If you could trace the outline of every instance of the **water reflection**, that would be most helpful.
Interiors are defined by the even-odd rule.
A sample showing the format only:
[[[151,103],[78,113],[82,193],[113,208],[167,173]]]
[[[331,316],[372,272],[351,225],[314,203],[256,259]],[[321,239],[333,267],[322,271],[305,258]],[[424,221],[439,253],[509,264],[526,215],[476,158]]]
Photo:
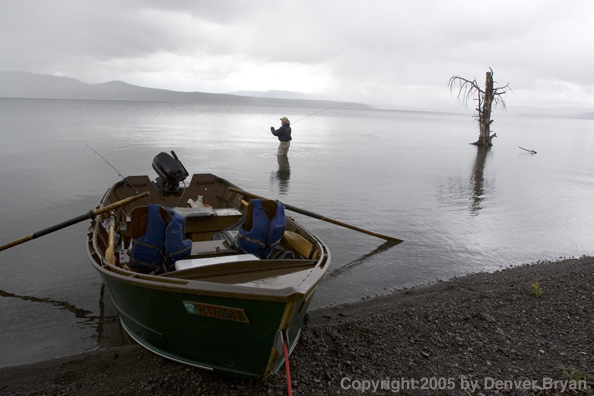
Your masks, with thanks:
[[[93,312],[85,309],[79,308],[69,302],[56,300],[48,298],[20,295],[0,290],[0,297],[21,299],[19,300],[41,303],[45,303],[73,313],[76,318],[81,319],[80,323],[94,327],[97,344],[104,347],[116,346],[129,343],[125,335],[120,326],[117,313],[110,306],[106,307],[105,301],[110,301],[110,297],[105,295],[105,284],[101,284],[99,300],[98,302],[99,308],[99,315],[93,315]]]
[[[386,251],[395,246],[399,244],[392,241],[387,241],[372,251],[345,265],[325,275],[325,281],[329,281],[349,271],[363,263],[371,257],[375,255]]]
[[[476,216],[482,208],[481,204],[485,196],[485,176],[484,174],[486,159],[491,147],[479,146],[477,148],[477,154],[473,168],[473,171],[470,180],[470,187],[472,192],[470,212],[471,214]]]
[[[438,191],[442,205],[449,207],[453,205],[468,208],[471,216],[478,216],[483,207],[484,201],[488,192],[494,190],[493,182],[486,178],[485,171],[487,159],[490,151],[490,147],[477,147],[476,157],[472,167],[471,173],[469,178],[458,176],[448,178],[448,182],[438,186]]]
[[[93,313],[87,310],[81,309],[67,302],[59,301],[47,298],[43,298],[31,296],[26,296],[18,295],[4,291],[5,290],[0,290],[0,297],[15,298],[20,299],[24,301],[30,301],[34,302],[47,303],[68,311],[73,312],[76,318],[92,319],[93,317],[88,315]]]
[[[290,164],[288,158],[284,156],[277,156],[278,166],[278,170],[272,174],[271,179],[272,182],[278,182],[279,188],[279,194],[284,195],[288,194],[290,175]]]

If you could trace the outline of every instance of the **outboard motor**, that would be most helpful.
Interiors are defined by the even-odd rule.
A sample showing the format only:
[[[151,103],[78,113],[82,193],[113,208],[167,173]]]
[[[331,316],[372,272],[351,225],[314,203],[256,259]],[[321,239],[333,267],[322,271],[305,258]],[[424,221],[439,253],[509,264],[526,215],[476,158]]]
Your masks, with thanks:
[[[189,174],[176,155],[173,150],[171,152],[172,156],[164,152],[159,153],[158,155],[154,157],[152,166],[159,176],[155,181],[155,182],[162,191],[164,195],[181,195],[181,191],[179,187],[179,183],[184,180]]]

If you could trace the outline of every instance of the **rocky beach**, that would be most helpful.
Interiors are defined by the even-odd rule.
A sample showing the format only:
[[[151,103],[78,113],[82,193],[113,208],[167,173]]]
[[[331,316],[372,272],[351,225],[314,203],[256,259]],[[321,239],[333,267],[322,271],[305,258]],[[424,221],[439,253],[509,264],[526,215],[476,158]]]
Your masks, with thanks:
[[[372,394],[439,395],[592,395],[594,386],[594,257],[581,257],[533,263],[489,273],[477,273],[410,289],[399,290],[387,296],[368,298],[356,303],[329,307],[310,312],[299,341],[290,358],[290,374],[293,395],[347,395]],[[229,395],[288,395],[287,380],[284,368],[265,383],[203,371],[167,361],[134,344],[33,364],[0,369],[0,395]]]

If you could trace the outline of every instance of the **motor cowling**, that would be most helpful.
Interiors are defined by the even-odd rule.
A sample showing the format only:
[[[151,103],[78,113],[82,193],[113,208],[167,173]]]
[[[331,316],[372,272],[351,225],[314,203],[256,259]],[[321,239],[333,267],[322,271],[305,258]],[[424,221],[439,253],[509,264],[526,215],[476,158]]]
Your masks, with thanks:
[[[173,151],[171,150],[172,156],[164,152],[159,153],[153,160],[152,166],[158,175],[158,176],[155,182],[165,195],[180,195],[181,191],[179,187],[179,183],[185,180],[189,174],[181,162],[177,157]]]

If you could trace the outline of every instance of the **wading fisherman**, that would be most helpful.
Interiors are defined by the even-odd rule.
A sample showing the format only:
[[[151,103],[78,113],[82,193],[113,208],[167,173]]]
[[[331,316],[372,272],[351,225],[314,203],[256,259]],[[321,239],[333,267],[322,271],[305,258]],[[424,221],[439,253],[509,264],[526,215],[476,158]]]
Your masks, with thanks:
[[[271,125],[271,131],[273,135],[277,136],[279,141],[280,141],[277,153],[277,157],[283,157],[288,158],[288,153],[290,145],[290,141],[292,140],[291,136],[291,132],[290,121],[286,117],[282,117],[281,120],[282,124],[280,128],[276,131]]]

